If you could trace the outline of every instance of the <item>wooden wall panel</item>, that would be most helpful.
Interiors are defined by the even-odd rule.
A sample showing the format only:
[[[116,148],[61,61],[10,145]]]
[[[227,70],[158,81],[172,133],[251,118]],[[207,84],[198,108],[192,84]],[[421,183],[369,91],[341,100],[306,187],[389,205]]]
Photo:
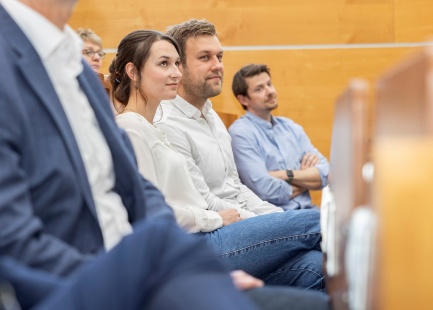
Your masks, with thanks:
[[[433,0],[395,0],[395,42],[421,42],[429,40],[433,40]]]
[[[90,27],[102,37],[106,48],[115,48],[123,36],[134,30],[142,28],[156,29],[162,31],[168,26],[192,18],[206,18],[214,23],[221,34],[220,38],[224,45],[269,45],[367,43],[394,42],[394,0],[353,0],[349,1],[339,0],[316,1],[282,0],[264,1],[260,0],[211,0],[205,1],[185,0],[181,2],[170,0],[151,1],[147,0],[106,0],[102,6],[99,0],[83,0],[78,2],[70,23],[74,28],[83,27]]]
[[[98,0],[83,0],[78,2],[70,23],[74,27],[90,27],[100,34],[108,48],[115,48],[122,37],[130,31],[140,28],[150,28],[163,30],[169,25],[191,18],[206,18],[217,24],[224,45],[321,44],[413,42],[423,41],[433,35],[433,5],[431,0],[354,0],[350,1],[336,0],[318,1],[277,0],[265,2],[259,0],[204,1],[184,0],[180,6],[178,1],[169,0],[153,1],[145,0],[141,1],[133,0],[122,1],[118,0],[105,0],[103,7]]]

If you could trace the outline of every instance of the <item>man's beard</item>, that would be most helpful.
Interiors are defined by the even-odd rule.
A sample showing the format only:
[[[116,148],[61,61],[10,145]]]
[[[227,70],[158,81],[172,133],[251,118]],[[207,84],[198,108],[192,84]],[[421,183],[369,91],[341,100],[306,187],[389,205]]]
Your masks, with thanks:
[[[212,98],[220,94],[222,90],[222,85],[218,86],[212,86],[207,79],[204,83],[200,84],[188,83],[184,78],[183,83],[183,88],[185,89],[186,93],[192,94],[194,97],[207,99]]]
[[[270,111],[275,110],[277,107],[278,109],[278,101],[276,97],[277,96],[271,96],[273,97],[269,97],[265,102],[266,105],[270,103],[269,102],[272,100],[275,100],[275,104],[274,102],[273,106],[266,108]]]
[[[204,96],[207,98],[211,98],[216,96],[220,94],[222,90],[222,77],[221,80],[221,84],[218,86],[213,86],[209,83],[207,83],[207,81],[203,84],[201,86],[202,91]]]

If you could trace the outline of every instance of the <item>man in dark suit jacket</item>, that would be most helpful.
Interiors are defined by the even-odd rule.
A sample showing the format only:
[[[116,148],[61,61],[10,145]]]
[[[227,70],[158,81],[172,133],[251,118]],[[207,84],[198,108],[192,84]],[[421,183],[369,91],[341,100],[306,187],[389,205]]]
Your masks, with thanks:
[[[177,227],[171,210],[158,190],[139,175],[129,139],[116,127],[106,94],[95,74],[83,60],[75,45],[75,33],[65,24],[74,7],[75,0],[44,0],[32,1],[0,0],[0,163],[0,255],[8,256],[21,263],[56,277],[70,276],[75,279],[66,291],[54,296],[61,296],[56,308],[87,308],[80,306],[86,304],[93,309],[108,308],[98,302],[120,300],[120,304],[108,307],[136,309],[146,305],[150,308],[161,309],[170,304],[166,298],[154,299],[163,296],[185,301],[185,308],[203,308],[209,302],[203,291],[211,292],[214,309],[246,307],[253,308],[250,302],[236,290],[225,268],[209,250],[192,237],[185,234]],[[12,264],[11,275],[0,274],[3,278],[11,281],[20,269]],[[114,250],[93,260],[104,247]],[[104,161],[93,160],[100,152],[107,154]],[[75,276],[80,265],[88,269],[79,276]],[[114,213],[107,213],[112,206],[119,207]],[[124,222],[116,218],[117,214],[124,215]],[[95,144],[101,148],[89,152]],[[128,308],[127,300],[136,305]],[[115,216],[104,220],[106,214]],[[36,284],[33,292],[41,288]],[[83,264],[90,260],[96,262]],[[114,247],[125,236],[124,240]]]
[[[87,171],[72,127],[41,58],[27,37],[5,10],[0,8],[0,68],[3,73],[0,77],[0,183],[0,253],[11,255],[28,265],[63,275],[68,275],[84,261],[89,259],[103,248],[104,240]],[[97,123],[91,125],[99,127],[111,155],[115,180],[113,192],[117,193],[127,211],[127,217],[131,224],[143,218],[162,217],[172,219],[172,213],[160,192],[151,184],[138,175],[129,139],[116,127],[106,95],[94,73],[81,59],[83,69],[77,80],[93,111]],[[58,63],[59,68],[66,64]]]

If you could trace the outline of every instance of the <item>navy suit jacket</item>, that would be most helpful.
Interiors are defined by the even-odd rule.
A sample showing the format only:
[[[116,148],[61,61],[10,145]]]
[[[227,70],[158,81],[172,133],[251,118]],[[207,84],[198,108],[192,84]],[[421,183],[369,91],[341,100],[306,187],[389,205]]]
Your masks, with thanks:
[[[76,141],[61,104],[42,62],[31,43],[1,5],[0,8],[0,228],[0,254],[11,256],[25,264],[61,275],[68,275],[78,266],[103,248],[103,241],[90,188],[84,166]],[[97,77],[84,61],[84,70],[78,80],[90,103],[112,155],[116,179],[115,190],[121,197],[131,223],[144,218],[163,216],[174,218],[162,195],[154,186],[139,175],[130,142],[124,133],[116,126],[106,93]]]

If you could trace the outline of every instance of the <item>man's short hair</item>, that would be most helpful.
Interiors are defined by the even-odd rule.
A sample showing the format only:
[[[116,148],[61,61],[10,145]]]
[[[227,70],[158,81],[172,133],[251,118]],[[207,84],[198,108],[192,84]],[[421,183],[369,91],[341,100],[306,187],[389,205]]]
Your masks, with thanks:
[[[102,41],[100,37],[94,33],[91,29],[79,28],[76,32],[81,38],[84,42],[88,42],[93,43],[101,47],[102,50]]]
[[[248,86],[245,79],[251,77],[258,75],[262,73],[267,73],[270,77],[270,69],[264,64],[250,64],[243,67],[238,71],[234,74],[232,85],[232,90],[236,99],[238,95],[240,95],[248,97]],[[248,108],[241,103],[244,110]]]
[[[181,62],[184,66],[186,63],[186,52],[185,54],[186,47],[186,43],[189,38],[203,35],[218,36],[214,25],[205,19],[198,20],[196,19],[191,19],[179,24],[167,27],[166,35],[173,37],[177,42],[180,48],[181,54]]]

